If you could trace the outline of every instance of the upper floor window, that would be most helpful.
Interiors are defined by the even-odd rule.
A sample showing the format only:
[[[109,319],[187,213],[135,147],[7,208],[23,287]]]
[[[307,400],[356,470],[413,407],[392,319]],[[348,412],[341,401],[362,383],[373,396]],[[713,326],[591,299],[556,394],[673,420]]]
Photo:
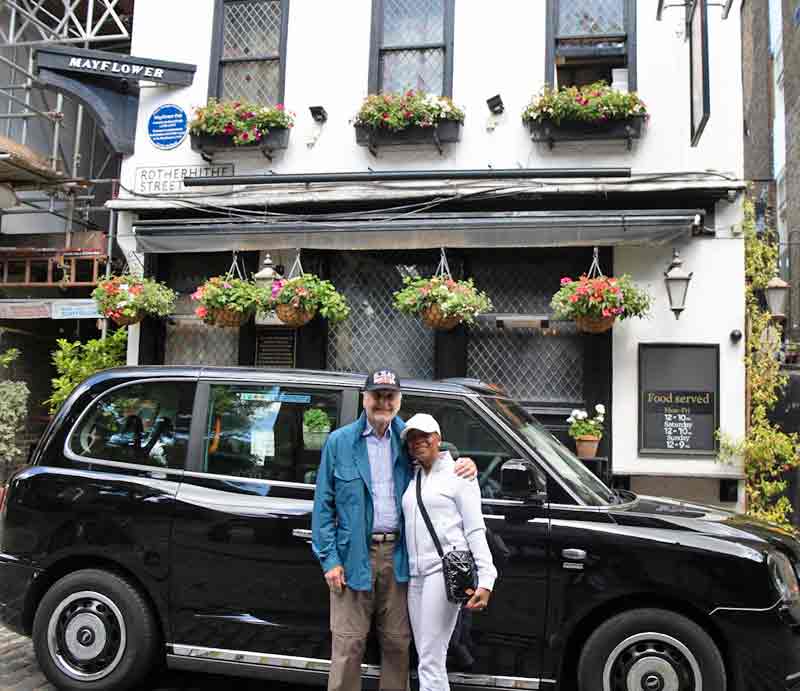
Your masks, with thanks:
[[[210,94],[226,100],[239,99],[257,103],[274,105],[283,101],[289,0],[217,0],[213,61],[210,80]]]
[[[373,20],[369,85],[369,93],[398,92],[412,89],[440,95],[452,96],[454,8],[454,0],[373,0]]]
[[[548,0],[548,23],[546,81],[551,84],[555,81],[558,86],[580,86],[600,81],[612,84],[613,80],[612,69],[628,68],[628,87],[632,92],[636,87],[636,0]]]

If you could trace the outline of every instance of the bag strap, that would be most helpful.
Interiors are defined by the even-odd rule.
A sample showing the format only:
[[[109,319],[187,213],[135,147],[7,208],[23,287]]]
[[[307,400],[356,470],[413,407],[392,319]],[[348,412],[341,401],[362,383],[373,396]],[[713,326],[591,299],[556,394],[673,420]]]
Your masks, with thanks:
[[[417,472],[416,491],[416,496],[417,502],[428,530],[432,538],[440,558],[445,557],[439,540],[436,534],[426,509],[422,500],[421,491],[421,484],[422,468],[419,468]]]

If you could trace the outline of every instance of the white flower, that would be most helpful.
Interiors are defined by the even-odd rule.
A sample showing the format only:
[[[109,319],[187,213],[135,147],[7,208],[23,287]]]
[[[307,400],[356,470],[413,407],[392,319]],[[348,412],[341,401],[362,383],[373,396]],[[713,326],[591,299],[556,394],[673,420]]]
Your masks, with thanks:
[[[577,416],[579,420],[584,420],[588,418],[588,414],[585,410],[580,410],[578,416]]]
[[[119,288],[122,290],[126,291],[129,289],[129,285],[127,284],[120,284]]]
[[[575,418],[577,418],[580,412],[582,412],[577,409],[573,409],[570,415],[570,417]]]
[[[595,407],[596,412],[600,414],[600,415],[604,415],[606,411],[605,406],[602,404],[597,404]]]
[[[604,416],[602,415],[598,415],[597,420],[599,423],[603,423],[604,421]]]
[[[567,422],[571,424],[572,424],[576,421],[575,420],[573,417],[569,417],[568,419],[567,417]]]

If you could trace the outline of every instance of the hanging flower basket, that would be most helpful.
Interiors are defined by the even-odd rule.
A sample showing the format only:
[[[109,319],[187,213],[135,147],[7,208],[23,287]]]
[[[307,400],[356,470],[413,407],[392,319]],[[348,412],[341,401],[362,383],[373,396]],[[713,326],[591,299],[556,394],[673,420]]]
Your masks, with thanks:
[[[281,321],[292,328],[298,328],[308,323],[318,313],[333,324],[343,321],[349,316],[350,310],[346,298],[336,290],[332,283],[309,273],[303,273],[298,257],[295,263],[299,274],[288,279],[276,279],[272,285],[272,298],[276,314]],[[290,275],[295,273],[294,266]]]
[[[177,294],[165,285],[152,279],[125,274],[100,281],[92,293],[92,297],[95,301],[99,312],[119,326],[126,326],[138,323],[147,315],[159,317],[167,316],[174,308]]]
[[[224,328],[236,328],[247,322],[257,310],[267,308],[271,301],[268,291],[251,280],[225,275],[210,278],[191,295],[192,299],[200,304],[194,311],[206,324]]]
[[[312,311],[306,311],[291,304],[277,304],[275,309],[277,317],[285,324],[293,328],[298,328],[303,326],[312,320],[316,313],[316,310]]]
[[[426,326],[432,329],[446,331],[451,330],[462,321],[462,317],[458,315],[446,316],[438,304],[432,304],[422,310],[420,314],[423,322]]]
[[[596,256],[589,274],[584,274],[576,281],[568,277],[561,278],[561,288],[553,297],[551,303],[555,319],[574,320],[579,331],[591,334],[599,334],[611,330],[617,318],[621,320],[631,317],[644,317],[649,311],[653,299],[645,290],[637,288],[627,274],[617,278],[604,276],[599,271]]]

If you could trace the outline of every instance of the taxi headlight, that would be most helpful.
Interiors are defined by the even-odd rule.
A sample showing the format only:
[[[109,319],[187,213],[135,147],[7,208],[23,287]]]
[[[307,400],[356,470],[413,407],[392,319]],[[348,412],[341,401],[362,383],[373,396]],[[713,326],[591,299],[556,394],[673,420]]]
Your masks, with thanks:
[[[798,579],[791,562],[784,554],[776,552],[770,554],[767,559],[767,563],[770,574],[777,590],[785,603],[794,603],[800,600],[800,587],[798,584]]]

